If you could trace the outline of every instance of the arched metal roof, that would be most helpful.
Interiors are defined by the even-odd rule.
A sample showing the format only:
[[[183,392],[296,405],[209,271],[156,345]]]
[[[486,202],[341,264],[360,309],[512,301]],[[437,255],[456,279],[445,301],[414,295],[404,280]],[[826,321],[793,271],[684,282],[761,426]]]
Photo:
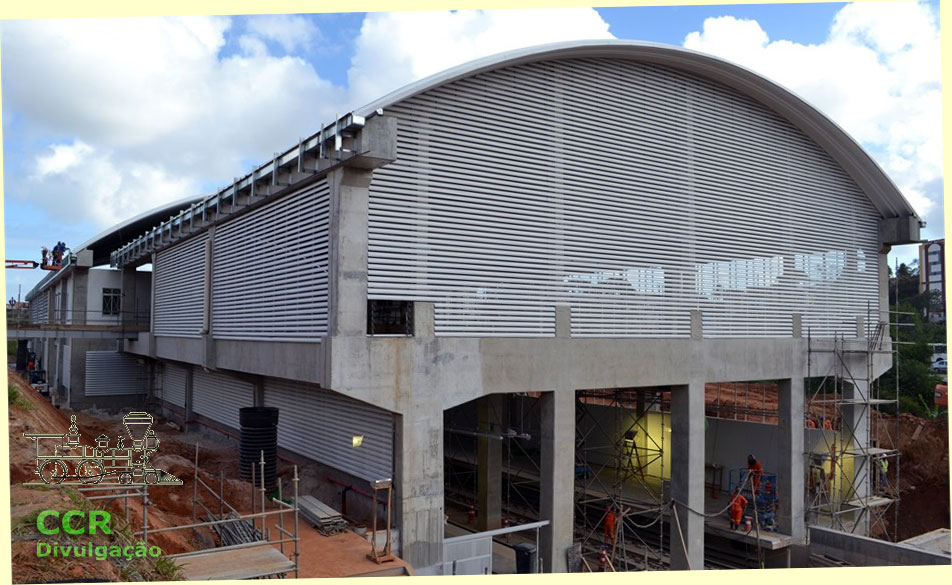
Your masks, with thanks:
[[[921,219],[890,178],[859,144],[827,116],[791,91],[748,69],[707,54],[663,44],[620,40],[594,40],[555,43],[514,50],[483,58],[449,69],[403,87],[355,111],[357,115],[367,116],[410,97],[457,80],[495,69],[542,61],[579,58],[603,58],[626,59],[668,67],[711,79],[741,92],[781,115],[812,139],[835,159],[866,194],[883,218],[915,217],[921,225]]]
[[[171,202],[147,211],[113,226],[76,247],[71,247],[71,252],[75,254],[82,250],[91,249],[94,253],[93,266],[108,264],[110,253],[127,241],[148,231],[163,221],[174,215],[182,209],[202,200],[204,196],[193,196]]]

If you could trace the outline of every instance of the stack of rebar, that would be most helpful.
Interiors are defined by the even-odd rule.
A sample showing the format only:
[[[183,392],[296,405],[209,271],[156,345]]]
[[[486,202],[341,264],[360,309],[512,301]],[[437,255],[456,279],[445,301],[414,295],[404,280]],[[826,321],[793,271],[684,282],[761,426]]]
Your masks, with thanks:
[[[349,526],[346,520],[344,520],[340,513],[312,496],[306,495],[298,498],[298,503],[300,514],[319,530],[323,535],[328,536],[342,532],[347,530]]]
[[[243,521],[236,521],[213,525],[214,530],[218,535],[221,541],[221,546],[229,546],[254,542],[262,540],[261,532],[255,528],[251,521],[245,520]],[[236,519],[240,517],[234,512],[230,512],[225,519]],[[216,521],[220,519],[212,515],[211,520]]]

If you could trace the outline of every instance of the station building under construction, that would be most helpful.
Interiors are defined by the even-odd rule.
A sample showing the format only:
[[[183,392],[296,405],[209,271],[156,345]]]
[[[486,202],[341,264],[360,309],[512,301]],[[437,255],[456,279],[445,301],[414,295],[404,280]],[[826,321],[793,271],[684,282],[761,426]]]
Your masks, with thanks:
[[[58,399],[78,408],[148,405],[174,419],[236,429],[240,406],[278,406],[278,444],[285,454],[325,467],[350,483],[393,478],[399,554],[423,574],[482,573],[492,564],[492,538],[457,540],[459,524],[484,532],[540,521],[538,556],[545,571],[579,570],[605,547],[616,570],[721,566],[806,566],[804,551],[856,559],[857,542],[896,549],[866,556],[887,564],[925,564],[916,550],[866,538],[890,531],[898,453],[870,433],[881,399],[874,383],[892,364],[886,255],[892,245],[918,242],[921,221],[897,188],[857,143],[820,112],[778,85],[744,68],[695,52],[650,43],[570,42],[511,52],[467,64],[407,86],[327,125],[220,191],[138,216],[74,249],[70,264],[41,282],[30,294],[34,325],[10,333],[31,338]],[[740,484],[748,495],[754,530],[731,530],[724,511],[732,488]],[[757,491],[746,473],[749,453],[764,466]],[[883,457],[895,462],[886,474],[880,472]]]

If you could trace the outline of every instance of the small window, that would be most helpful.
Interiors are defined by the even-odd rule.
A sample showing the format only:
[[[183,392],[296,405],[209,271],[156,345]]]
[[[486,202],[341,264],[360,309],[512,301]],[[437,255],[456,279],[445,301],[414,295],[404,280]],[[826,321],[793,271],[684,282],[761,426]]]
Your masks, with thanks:
[[[120,315],[121,293],[121,289],[115,288],[103,288],[102,307],[102,315]]]
[[[369,335],[392,335],[413,336],[413,303],[409,301],[379,300],[368,300],[367,331]]]

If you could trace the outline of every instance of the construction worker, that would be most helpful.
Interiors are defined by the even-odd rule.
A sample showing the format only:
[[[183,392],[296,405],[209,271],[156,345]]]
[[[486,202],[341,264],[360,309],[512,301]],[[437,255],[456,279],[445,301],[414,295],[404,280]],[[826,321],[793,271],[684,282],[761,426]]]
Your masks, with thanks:
[[[41,250],[41,265],[48,265],[48,259],[49,251],[46,247],[42,247]]]
[[[833,427],[831,419],[829,418],[824,417],[824,419],[823,426],[824,430],[833,430]]]
[[[616,536],[615,522],[616,517],[610,506],[606,506],[606,512],[604,526],[605,541],[611,543],[614,548]]]
[[[816,429],[816,424],[811,417],[807,417],[805,423],[805,428],[810,429]]]
[[[763,472],[762,464],[751,454],[748,454],[748,470],[752,483],[752,492],[755,496],[758,492],[760,487],[761,476]]]
[[[748,502],[741,492],[741,486],[737,486],[730,502],[730,522],[731,530],[736,530],[740,524],[746,507]]]
[[[880,486],[881,490],[885,490],[886,486],[888,470],[889,465],[888,460],[885,456],[881,457],[879,462],[880,468]]]

